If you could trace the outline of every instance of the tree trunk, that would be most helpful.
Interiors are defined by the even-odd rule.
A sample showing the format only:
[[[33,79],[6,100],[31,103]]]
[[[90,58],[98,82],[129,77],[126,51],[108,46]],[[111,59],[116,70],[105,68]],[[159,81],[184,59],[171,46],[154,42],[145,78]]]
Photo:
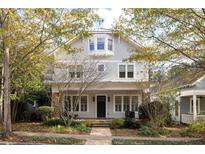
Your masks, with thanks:
[[[3,55],[4,59],[4,97],[3,95],[4,101],[4,105],[3,103],[4,108],[4,112],[3,114],[4,118],[3,125],[4,131],[4,135],[6,136],[10,135],[11,131],[12,131],[11,126],[11,113],[10,96],[10,77],[9,60],[9,48],[6,48],[4,51]]]
[[[2,79],[1,80],[0,91],[0,124],[3,124],[3,87],[4,81],[3,83],[4,71],[4,67],[2,63],[2,71],[1,69],[2,73],[2,77],[1,75]]]

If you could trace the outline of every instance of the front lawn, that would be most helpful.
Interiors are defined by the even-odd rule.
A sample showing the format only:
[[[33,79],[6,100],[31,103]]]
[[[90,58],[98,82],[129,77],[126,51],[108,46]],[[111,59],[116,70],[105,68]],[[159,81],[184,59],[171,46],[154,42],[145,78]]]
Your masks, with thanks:
[[[57,137],[52,137],[36,136],[20,136],[12,134],[8,137],[4,137],[0,138],[0,142],[2,142],[2,144],[6,144],[10,142],[14,142],[18,144],[58,144],[75,145],[80,145],[85,144],[85,140],[82,140],[73,138]]]
[[[205,143],[205,141],[203,140],[185,141],[167,141],[153,140],[155,141],[151,140],[139,140],[123,139],[113,139],[112,142],[113,145],[204,145]]]

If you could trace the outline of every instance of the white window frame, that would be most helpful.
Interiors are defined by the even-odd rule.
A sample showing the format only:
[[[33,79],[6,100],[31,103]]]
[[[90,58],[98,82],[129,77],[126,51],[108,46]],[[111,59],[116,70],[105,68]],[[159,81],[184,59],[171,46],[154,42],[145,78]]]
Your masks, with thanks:
[[[136,68],[135,63],[118,63],[118,70],[117,68],[118,72],[117,71],[118,75],[118,79],[124,80],[127,79],[131,80],[136,78],[135,75],[135,68],[136,70],[135,66]],[[121,65],[125,65],[125,78],[120,78],[119,71],[119,66]],[[128,65],[133,65],[133,78],[128,78],[127,74],[128,72],[127,73],[128,68],[127,70]]]
[[[106,42],[108,52],[109,51],[113,51],[114,49],[113,50],[114,45],[114,41],[113,38],[111,38],[107,37]],[[109,50],[108,46],[109,44],[109,40],[112,40],[112,50]]]
[[[113,55],[114,53],[114,38],[113,37],[105,36],[100,37],[102,36],[94,36],[96,37],[91,37],[87,39],[87,46],[88,50],[90,53],[95,52],[99,52],[97,51],[102,52],[112,52]],[[97,39],[99,38],[103,38],[105,40],[104,45],[104,49],[98,49],[97,44]],[[108,50],[108,39],[111,39],[112,41],[112,50]],[[94,42],[94,50],[90,50],[90,40],[93,40]]]
[[[197,108],[197,114],[200,114],[201,110],[200,110],[200,98],[197,98],[196,106],[198,106],[198,108]],[[191,110],[189,112],[190,112],[190,114],[193,114],[193,106],[192,106],[192,103],[193,103],[193,98],[191,96],[189,105],[190,105],[189,109]],[[198,104],[198,105],[197,105]]]
[[[64,105],[65,101],[65,96],[71,96],[71,111],[69,112],[80,113],[88,113],[89,111],[89,95],[83,95],[81,96],[86,96],[87,98],[87,111],[81,111],[81,101],[80,99],[79,106],[79,111],[73,111],[73,96],[77,96],[78,98],[78,96],[74,94],[70,94],[68,95],[64,94],[63,97],[63,104],[62,102],[63,106],[63,110],[65,110],[65,103]]]
[[[106,45],[107,45],[106,41],[106,37],[96,37],[96,43],[97,41],[96,46],[97,51],[106,51]],[[98,39],[104,39],[104,49],[98,49]]]
[[[95,45],[96,47],[95,42],[95,38],[89,38],[88,41],[88,50],[91,52],[95,51],[96,48]],[[92,50],[90,50],[90,41],[91,39],[94,43],[94,49]]]
[[[125,113],[124,108],[124,101],[123,97],[125,96],[129,96],[130,98],[129,106],[129,110],[132,111],[131,109],[132,107],[132,96],[136,96],[138,99],[138,111],[133,111],[136,113],[138,113],[139,109],[140,102],[140,98],[139,95],[133,94],[115,94],[117,95],[113,95],[113,112],[116,113]],[[115,108],[115,97],[117,96],[121,96],[121,111],[116,111]]]

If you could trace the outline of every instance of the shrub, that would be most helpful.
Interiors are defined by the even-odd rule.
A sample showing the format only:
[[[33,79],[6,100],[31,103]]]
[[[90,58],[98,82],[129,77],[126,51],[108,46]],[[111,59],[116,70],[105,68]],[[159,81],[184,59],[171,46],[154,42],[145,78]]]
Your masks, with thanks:
[[[164,136],[168,135],[171,131],[165,128],[159,128],[158,133],[159,131],[159,134]]]
[[[143,136],[158,136],[159,134],[157,130],[152,128],[153,127],[151,127],[144,125],[142,126],[141,126],[139,130],[139,134]]]
[[[123,124],[123,125],[125,128],[138,129],[140,128],[140,124],[134,119],[130,118],[126,118]]]
[[[200,133],[205,133],[205,120],[198,122],[193,122],[190,126],[189,128],[191,132]]]
[[[193,133],[189,130],[191,129],[183,129],[180,131],[180,135],[183,137],[193,137]]]
[[[158,127],[160,127],[166,125],[171,122],[170,108],[168,104],[157,101],[152,101],[154,102],[150,102],[142,104],[139,108],[139,117],[142,119],[148,119],[152,125],[153,126],[157,128]]]
[[[64,123],[62,119],[57,117],[53,117],[53,118],[47,120],[43,122],[43,125],[50,126],[55,126],[60,125],[64,126]]]
[[[112,119],[111,124],[111,128],[121,128],[124,124],[124,119],[120,118],[114,118],[116,119]]]
[[[50,119],[52,115],[54,111],[54,109],[52,107],[46,106],[41,106],[36,109],[36,114],[40,116],[42,118],[40,119],[44,121],[47,120],[49,117]]]

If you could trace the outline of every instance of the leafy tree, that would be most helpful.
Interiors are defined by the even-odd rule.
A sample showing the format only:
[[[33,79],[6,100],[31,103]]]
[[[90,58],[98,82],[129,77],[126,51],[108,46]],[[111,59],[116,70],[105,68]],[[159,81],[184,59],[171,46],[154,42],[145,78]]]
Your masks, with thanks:
[[[52,59],[49,55],[59,48],[63,48],[69,52],[73,52],[76,50],[69,46],[67,42],[72,38],[77,35],[87,35],[86,31],[90,29],[95,21],[98,20],[98,16],[95,14],[93,9],[0,9],[0,47],[2,70],[2,80],[1,89],[4,89],[1,93],[4,98],[0,100],[3,100],[4,110],[3,114],[4,116],[4,134],[7,135],[11,132],[10,101],[10,93],[19,95],[25,92],[30,87],[38,87],[39,83],[40,74],[43,70],[48,61]],[[0,102],[0,106],[2,106],[2,102]]]
[[[186,66],[191,67],[191,63],[195,64],[194,66],[205,70],[205,49],[204,51],[205,43],[205,9],[138,9],[124,9],[124,13],[116,24],[115,29],[123,32],[135,39],[141,44],[141,51],[139,52],[136,51],[131,58],[137,60],[145,60],[151,62],[168,62],[176,64],[181,64]]]

